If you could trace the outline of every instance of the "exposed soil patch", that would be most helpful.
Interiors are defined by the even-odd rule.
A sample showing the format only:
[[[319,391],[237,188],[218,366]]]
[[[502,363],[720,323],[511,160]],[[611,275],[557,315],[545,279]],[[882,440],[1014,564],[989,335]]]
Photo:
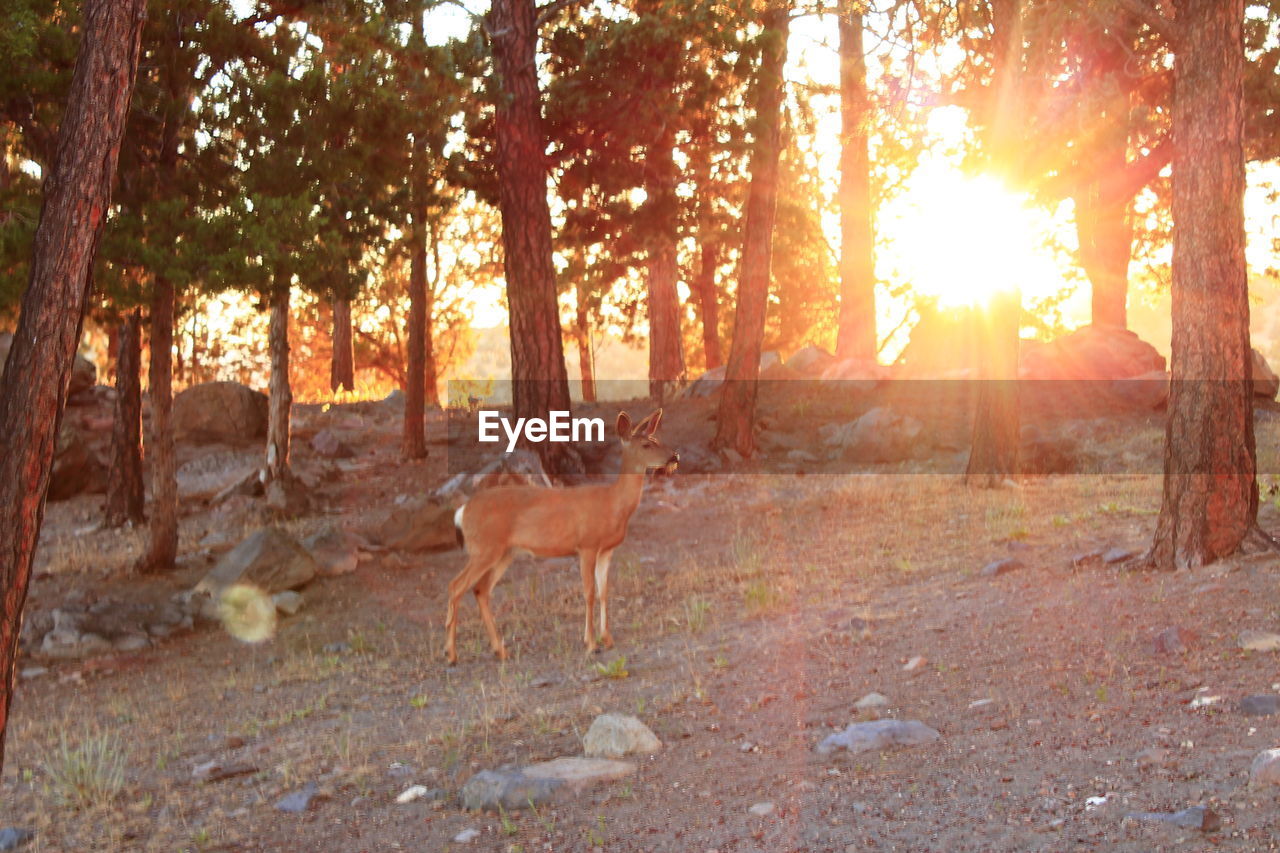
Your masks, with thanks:
[[[582,655],[580,590],[575,561],[519,559],[495,593],[496,615],[513,659],[494,663],[472,602],[463,605],[458,668],[442,666],[444,586],[462,565],[462,554],[377,554],[348,575],[317,580],[304,590],[305,604],[267,643],[245,646],[208,622],[143,650],[76,661],[23,660],[48,672],[20,679],[0,791],[0,824],[35,830],[25,849],[445,850],[467,828],[479,831],[468,846],[484,850],[1062,850],[1271,849],[1280,833],[1274,792],[1247,787],[1250,761],[1276,744],[1276,717],[1241,714],[1240,699],[1280,691],[1279,653],[1243,651],[1236,642],[1241,631],[1280,631],[1275,595],[1280,558],[1253,555],[1187,574],[1134,574],[1080,554],[1115,548],[1140,552],[1149,543],[1159,502],[1159,477],[1100,473],[1028,479],[1017,488],[970,492],[956,477],[958,451],[848,475],[716,474],[655,478],[614,561],[611,604],[618,649],[594,660]],[[296,466],[318,496],[316,514],[284,525],[299,536],[333,523],[356,530],[445,481],[450,469],[493,454],[492,447],[443,452],[444,420],[432,420],[433,457],[422,463],[400,463],[395,413],[341,406],[336,412],[300,411]],[[146,581],[125,576],[143,534],[94,530],[100,496],[49,505],[31,610],[103,598],[160,602],[199,580],[217,554],[199,543],[213,532],[247,532],[260,522],[251,501],[211,508],[193,497],[182,520],[182,568],[172,577]],[[638,715],[665,744],[632,777],[532,811],[474,815],[458,808],[457,790],[478,770],[582,754],[581,736],[602,711]],[[59,802],[60,746],[105,733],[124,760],[123,790],[104,803],[76,807]],[[1158,465],[1163,424],[1158,415],[1133,412],[1096,420],[1077,434],[1100,469]],[[943,735],[933,746],[821,757],[813,748],[827,734],[876,715],[924,722]],[[826,401],[778,394],[761,405],[776,434],[794,434],[867,411],[877,400]],[[707,441],[714,402],[689,400],[669,411],[662,438],[677,448]],[[1172,812],[1204,805],[1221,821],[1210,831],[1123,819],[1128,812]],[[337,461],[309,453],[306,437],[321,429],[332,429],[356,454]],[[315,793],[300,814],[280,811],[275,804],[313,783]],[[935,423],[963,422],[963,408],[935,404]],[[1156,646],[1157,634],[1177,626],[1184,652]],[[1011,555],[1021,566],[990,577],[981,568]],[[1271,415],[1262,413],[1259,445],[1276,446]],[[854,707],[873,690],[888,698],[877,712]],[[414,783],[431,793],[406,805],[394,800]],[[1263,525],[1280,526],[1274,506],[1264,502]]]

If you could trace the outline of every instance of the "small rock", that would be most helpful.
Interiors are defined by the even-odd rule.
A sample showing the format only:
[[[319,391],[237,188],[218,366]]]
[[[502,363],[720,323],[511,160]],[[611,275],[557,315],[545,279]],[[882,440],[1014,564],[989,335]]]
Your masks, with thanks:
[[[647,754],[660,751],[662,743],[644,723],[634,716],[614,714],[604,714],[595,718],[583,739],[584,755],[593,758],[619,758],[631,754]]]
[[[21,670],[20,677],[23,679],[32,679],[47,674],[49,671],[47,667],[39,666],[30,666]]]
[[[1104,548],[1092,551],[1079,553],[1073,556],[1072,561],[1073,568],[1081,568],[1096,561],[1100,561],[1107,552]]]
[[[193,781],[205,783],[209,783],[257,772],[258,768],[251,764],[240,762],[225,763],[218,758],[195,766],[192,773]]]
[[[146,636],[139,634],[127,634],[118,638],[112,642],[112,647],[118,651],[130,652],[131,651],[138,651],[150,647],[151,643],[150,639]]]
[[[1269,749],[1260,753],[1253,759],[1250,770],[1250,785],[1275,785],[1280,784],[1280,749]]]
[[[872,692],[864,696],[855,703],[854,707],[859,710],[869,710],[887,707],[890,703],[889,699],[885,696],[877,692]]]
[[[397,796],[395,802],[398,804],[406,804],[424,797],[428,794],[429,789],[422,785],[415,784],[407,789]]]
[[[1199,829],[1205,832],[1215,832],[1221,825],[1221,819],[1216,813],[1202,806],[1193,806],[1174,813],[1146,812],[1134,812],[1126,815],[1125,820],[1166,823],[1183,828]]]
[[[275,809],[292,813],[301,813],[307,810],[318,789],[317,783],[311,782],[306,785],[300,790],[287,795],[276,802]]]
[[[1139,768],[1160,767],[1168,766],[1170,753],[1167,749],[1156,747],[1148,747],[1138,753],[1135,757],[1135,762]]]
[[[918,655],[909,659],[903,667],[903,671],[909,672],[913,672],[918,670],[927,664],[927,659],[923,656]]]
[[[303,604],[303,598],[301,594],[293,590],[286,590],[272,595],[272,600],[278,612],[288,615],[297,615]]]
[[[918,721],[879,720],[851,724],[842,732],[827,736],[817,745],[816,750],[820,755],[828,755],[840,749],[845,749],[852,754],[873,750],[881,750],[893,747],[909,747],[930,744],[942,738],[937,731]]]
[[[345,459],[355,457],[355,452],[332,431],[324,428],[313,436],[310,443],[316,454],[323,457],[335,459]]]
[[[480,831],[474,828],[469,828],[462,831],[453,838],[454,843],[465,844],[469,843],[480,836]]]
[[[1022,561],[1015,557],[1006,557],[989,563],[981,570],[980,575],[988,577],[993,577],[1022,569],[1025,567]]]
[[[967,710],[977,712],[983,712],[995,709],[995,703],[994,699],[988,698],[983,698],[969,703]]]
[[[754,744],[748,741],[744,741],[740,746],[740,751],[744,753],[749,753],[753,751],[755,747]]]
[[[25,828],[7,827],[0,830],[0,851],[9,851],[17,849],[18,847],[34,838],[34,832]]]
[[[463,808],[470,811],[506,809],[511,810],[527,808],[531,805],[539,805],[550,800],[563,783],[557,779],[541,779],[528,777],[520,770],[483,770],[476,774],[462,787],[459,796]]]
[[[1135,556],[1135,552],[1118,547],[1109,549],[1102,554],[1101,558],[1103,563],[1107,565],[1112,565],[1124,562]]]
[[[1189,647],[1194,641],[1194,634],[1176,625],[1163,630],[1156,635],[1153,640],[1155,651],[1159,654],[1181,655],[1186,653]]]
[[[1242,631],[1238,638],[1238,644],[1240,648],[1247,650],[1265,652],[1280,650],[1280,634],[1251,630]]]
[[[765,801],[752,805],[749,809],[750,814],[760,817],[764,817],[770,815],[777,809],[773,802]]]
[[[1280,712],[1280,697],[1275,694],[1260,694],[1246,697],[1239,702],[1239,710],[1242,714],[1252,716],[1271,716]]]

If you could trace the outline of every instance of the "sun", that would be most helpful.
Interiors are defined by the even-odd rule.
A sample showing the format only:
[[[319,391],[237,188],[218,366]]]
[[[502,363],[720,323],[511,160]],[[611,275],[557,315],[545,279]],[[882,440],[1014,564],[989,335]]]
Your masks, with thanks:
[[[997,292],[1055,290],[1061,286],[1061,273],[1045,244],[1046,216],[1032,209],[994,177],[967,175],[951,167],[929,167],[917,171],[904,194],[885,205],[880,219],[890,263],[895,267],[898,280],[908,283],[916,293],[936,297],[940,305],[950,307],[986,305]]]

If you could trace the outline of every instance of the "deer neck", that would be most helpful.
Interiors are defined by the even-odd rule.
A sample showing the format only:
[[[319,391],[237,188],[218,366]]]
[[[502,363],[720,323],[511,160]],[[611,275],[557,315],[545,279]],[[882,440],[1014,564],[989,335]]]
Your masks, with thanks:
[[[611,486],[613,507],[624,517],[629,517],[637,507],[640,502],[645,482],[646,470],[643,463],[629,463],[624,457],[622,469],[618,477]]]

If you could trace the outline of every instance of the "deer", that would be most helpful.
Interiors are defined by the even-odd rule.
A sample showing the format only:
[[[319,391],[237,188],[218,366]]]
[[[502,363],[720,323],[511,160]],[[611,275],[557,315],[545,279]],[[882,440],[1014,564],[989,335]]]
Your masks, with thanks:
[[[633,426],[626,412],[619,413],[616,426],[623,450],[620,474],[612,483],[553,488],[528,485],[498,486],[477,493],[455,512],[454,522],[469,559],[448,586],[445,657],[450,666],[457,664],[456,641],[458,603],[468,589],[473,591],[495,657],[505,661],[507,653],[490,607],[491,594],[517,553],[529,553],[539,557],[578,556],[586,608],[584,639],[588,654],[598,651],[593,624],[595,601],[599,601],[599,642],[606,648],[614,647],[608,619],[608,578],[611,556],[626,537],[628,524],[640,502],[648,470],[664,468],[672,472],[680,459],[676,452],[660,443],[655,435],[663,418],[660,408]]]

